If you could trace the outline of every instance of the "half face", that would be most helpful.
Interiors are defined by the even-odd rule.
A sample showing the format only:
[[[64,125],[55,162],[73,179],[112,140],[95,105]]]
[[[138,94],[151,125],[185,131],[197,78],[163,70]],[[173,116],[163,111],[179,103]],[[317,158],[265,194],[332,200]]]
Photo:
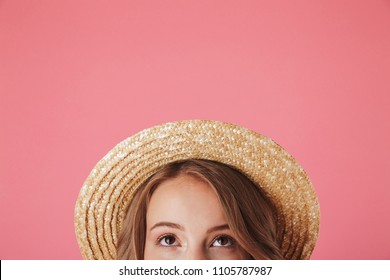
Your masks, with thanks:
[[[147,230],[144,254],[144,259],[241,259],[248,259],[249,255],[244,251],[236,241],[229,227],[223,210],[219,202],[216,194],[209,184],[195,177],[188,175],[182,175],[165,181],[159,185],[152,195],[150,203],[147,211]]]

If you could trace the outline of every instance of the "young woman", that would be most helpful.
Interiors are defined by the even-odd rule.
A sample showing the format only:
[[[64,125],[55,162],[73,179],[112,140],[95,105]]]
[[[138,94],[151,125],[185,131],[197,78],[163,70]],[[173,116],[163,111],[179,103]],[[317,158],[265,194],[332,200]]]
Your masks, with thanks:
[[[277,259],[283,258],[280,251],[281,241],[277,233],[277,215],[276,210],[272,203],[261,191],[258,187],[239,172],[223,164],[211,161],[201,160],[187,160],[168,164],[149,179],[141,188],[134,198],[132,205],[127,213],[118,243],[118,259]]]
[[[87,259],[308,259],[316,242],[319,226],[319,208],[316,195],[306,174],[296,161],[282,148],[269,138],[243,128],[225,123],[199,120],[170,123],[144,130],[120,143],[97,164],[83,186],[76,205],[75,217],[76,233],[83,257]]]

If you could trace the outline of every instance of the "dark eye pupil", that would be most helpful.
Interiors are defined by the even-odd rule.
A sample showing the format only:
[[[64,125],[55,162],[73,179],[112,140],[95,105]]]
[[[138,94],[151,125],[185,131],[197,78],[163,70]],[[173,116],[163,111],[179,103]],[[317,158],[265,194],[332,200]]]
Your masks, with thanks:
[[[166,244],[170,245],[174,244],[175,240],[175,237],[171,236],[166,236],[165,239]]]
[[[229,241],[228,238],[224,237],[220,237],[219,240],[219,244],[223,246],[228,244]]]

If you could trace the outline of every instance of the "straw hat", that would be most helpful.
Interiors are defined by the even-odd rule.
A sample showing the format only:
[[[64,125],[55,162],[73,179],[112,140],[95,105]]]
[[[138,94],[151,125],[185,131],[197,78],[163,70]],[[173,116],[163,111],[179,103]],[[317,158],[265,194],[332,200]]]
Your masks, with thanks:
[[[144,181],[168,163],[188,159],[205,159],[224,163],[239,170],[263,189],[273,201],[278,211],[278,215],[284,222],[282,253],[286,259],[309,259],[316,242],[319,229],[319,206],[315,192],[308,177],[302,168],[290,154],[272,140],[264,136],[244,128],[232,124],[214,121],[190,120],[163,124],[142,131],[116,145],[106,156],[97,163],[82,187],[75,208],[75,229],[79,246],[84,259],[116,259],[116,246],[124,217],[135,192]]]

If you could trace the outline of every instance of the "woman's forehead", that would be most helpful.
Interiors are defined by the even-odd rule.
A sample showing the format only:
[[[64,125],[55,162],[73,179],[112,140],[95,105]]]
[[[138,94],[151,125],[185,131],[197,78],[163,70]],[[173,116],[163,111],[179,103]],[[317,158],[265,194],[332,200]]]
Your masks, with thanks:
[[[198,225],[198,227],[209,227],[226,223],[226,218],[217,196],[212,187],[207,183],[193,176],[185,175],[182,175],[165,181],[159,185],[152,195],[147,212],[147,224],[148,228],[152,227],[154,223],[164,222],[173,222],[182,225],[185,229],[190,228],[194,225]]]

